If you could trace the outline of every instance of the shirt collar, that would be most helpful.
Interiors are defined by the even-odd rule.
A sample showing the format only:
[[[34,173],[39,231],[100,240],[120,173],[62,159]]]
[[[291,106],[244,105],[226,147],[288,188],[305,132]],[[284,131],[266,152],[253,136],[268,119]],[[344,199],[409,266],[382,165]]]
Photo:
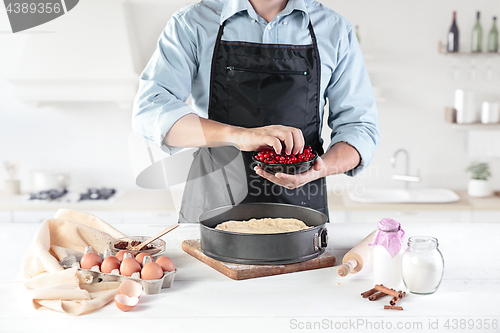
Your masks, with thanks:
[[[247,11],[250,16],[254,19],[257,19],[257,14],[248,0],[227,0],[225,3],[221,13],[220,24],[221,24],[229,18],[242,11]],[[304,0],[289,0],[284,10],[279,13],[278,16],[286,16],[290,14],[295,10],[301,11],[303,15],[303,27],[307,27],[309,21],[309,17]]]
[[[229,18],[242,11],[248,10],[247,9],[247,3],[251,6],[248,0],[226,0],[221,13],[220,20],[220,24],[221,24]]]

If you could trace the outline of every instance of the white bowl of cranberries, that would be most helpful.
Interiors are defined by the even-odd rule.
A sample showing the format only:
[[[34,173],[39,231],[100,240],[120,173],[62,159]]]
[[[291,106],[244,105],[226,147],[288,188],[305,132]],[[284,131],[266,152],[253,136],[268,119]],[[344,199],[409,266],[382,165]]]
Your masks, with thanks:
[[[273,148],[260,151],[254,154],[252,158],[264,171],[274,174],[280,172],[288,174],[296,174],[304,172],[311,168],[319,155],[308,145],[304,147],[303,153],[286,155],[283,148],[281,154],[276,154]]]

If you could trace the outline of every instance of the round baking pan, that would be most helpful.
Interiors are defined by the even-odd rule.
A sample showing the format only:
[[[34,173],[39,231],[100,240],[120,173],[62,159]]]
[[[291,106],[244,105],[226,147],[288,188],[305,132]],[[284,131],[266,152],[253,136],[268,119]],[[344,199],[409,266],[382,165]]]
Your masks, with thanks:
[[[204,254],[215,259],[231,263],[268,265],[287,264],[300,262],[315,258],[325,251],[328,240],[325,224],[328,217],[324,214],[311,208],[277,203],[250,203],[233,206],[220,207],[203,213],[200,217],[200,233],[201,249]],[[293,232],[269,234],[249,234],[229,232],[215,229],[217,224],[231,220],[241,221],[254,218],[297,218],[312,228]]]

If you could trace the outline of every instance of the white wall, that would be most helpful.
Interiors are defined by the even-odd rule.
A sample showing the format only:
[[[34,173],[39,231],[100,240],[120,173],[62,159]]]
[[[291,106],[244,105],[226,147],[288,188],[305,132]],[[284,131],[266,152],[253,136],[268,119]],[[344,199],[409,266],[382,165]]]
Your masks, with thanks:
[[[468,156],[466,149],[466,134],[453,130],[444,120],[444,107],[451,105],[454,89],[462,87],[475,90],[480,98],[500,101],[500,56],[490,62],[495,77],[487,80],[484,60],[477,60],[478,78],[473,81],[466,78],[470,70],[470,60],[462,60],[457,65],[451,57],[437,54],[437,40],[444,40],[451,21],[451,11],[457,10],[462,47],[467,50],[476,9],[482,12],[483,31],[486,36],[491,26],[491,15],[500,16],[500,6],[497,0],[430,0],[412,1],[390,0],[324,0],[323,3],[343,15],[354,25],[360,25],[362,47],[365,54],[374,58],[367,61],[373,84],[382,88],[387,101],[378,103],[382,141],[368,172],[353,179],[342,176],[331,177],[330,184],[363,184],[367,186],[402,186],[389,178],[393,172],[388,161],[398,147],[409,150],[412,174],[419,168],[422,181],[418,186],[431,186],[461,189],[466,188],[467,176],[463,170],[473,159]],[[21,163],[21,178],[24,190],[29,190],[29,170],[48,169],[71,173],[72,183],[75,188],[90,186],[111,186],[119,188],[135,188],[128,155],[127,138],[130,131],[130,110],[121,110],[112,104],[97,103],[63,104],[33,108],[22,104],[11,97],[11,88],[5,81],[0,79],[0,160],[18,159]],[[136,48],[136,67],[141,71],[154,49],[157,38],[172,12],[191,1],[145,1],[135,0],[130,2],[130,25]],[[8,48],[8,38],[16,37],[8,33],[7,18],[4,11],[0,10],[0,53]],[[500,190],[500,158],[480,158],[491,164],[493,174],[492,185]],[[461,79],[457,81],[453,78],[453,66],[459,66]],[[9,65],[4,61],[0,66],[0,77],[2,69]],[[395,172],[403,171],[400,164]],[[0,181],[0,190],[4,187]]]
[[[30,191],[30,170],[48,170],[70,174],[70,188],[74,190],[82,190],[88,187],[101,187],[134,188],[135,184],[130,166],[127,142],[130,131],[130,112],[122,110],[111,103],[107,104],[99,103],[62,104],[55,106],[42,106],[38,108],[29,108],[9,98],[9,90],[3,81],[0,86],[2,95],[0,107],[0,160],[18,160],[21,166],[19,177],[23,191]],[[0,179],[5,175],[2,171]],[[3,188],[3,180],[0,184]]]
[[[375,59],[366,60],[373,84],[381,87],[387,100],[378,104],[382,142],[371,164],[371,177],[348,180],[353,183],[362,183],[375,186],[403,186],[390,178],[393,171],[390,166],[390,158],[397,149],[404,148],[410,152],[410,172],[415,173],[419,168],[422,181],[418,186],[448,187],[454,189],[464,189],[468,178],[463,169],[473,160],[465,150],[467,135],[452,129],[444,120],[444,106],[452,106],[454,90],[458,88],[475,90],[479,101],[484,99],[500,101],[500,57],[494,58],[490,64],[493,68],[494,78],[486,79],[486,59],[477,59],[478,76],[476,80],[470,80],[471,59],[456,60],[438,53],[438,40],[444,41],[451,22],[452,10],[457,10],[461,49],[465,51],[470,50],[470,38],[476,11],[481,10],[484,37],[491,27],[492,15],[500,16],[500,4],[494,0],[478,0],[474,1],[460,0],[434,1],[430,0],[412,1],[384,0],[373,1],[363,0],[324,0],[323,3],[344,16],[354,25],[360,25],[362,50]],[[495,188],[500,188],[500,158],[480,158],[490,163],[493,175],[492,181]],[[460,80],[455,80],[453,66],[459,66]],[[496,135],[486,135],[492,140],[497,139],[496,145],[500,143],[497,129]],[[404,171],[401,163],[395,172]]]

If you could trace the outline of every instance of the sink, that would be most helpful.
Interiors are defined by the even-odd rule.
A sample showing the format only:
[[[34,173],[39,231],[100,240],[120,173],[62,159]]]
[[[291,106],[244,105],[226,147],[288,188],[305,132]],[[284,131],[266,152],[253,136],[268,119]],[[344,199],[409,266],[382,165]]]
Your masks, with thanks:
[[[405,190],[407,189],[382,188],[366,189],[363,193],[359,194],[350,191],[349,195],[350,199],[356,202],[365,203],[444,203],[455,202],[459,200],[459,196],[451,190],[447,189],[435,188],[413,189]]]

